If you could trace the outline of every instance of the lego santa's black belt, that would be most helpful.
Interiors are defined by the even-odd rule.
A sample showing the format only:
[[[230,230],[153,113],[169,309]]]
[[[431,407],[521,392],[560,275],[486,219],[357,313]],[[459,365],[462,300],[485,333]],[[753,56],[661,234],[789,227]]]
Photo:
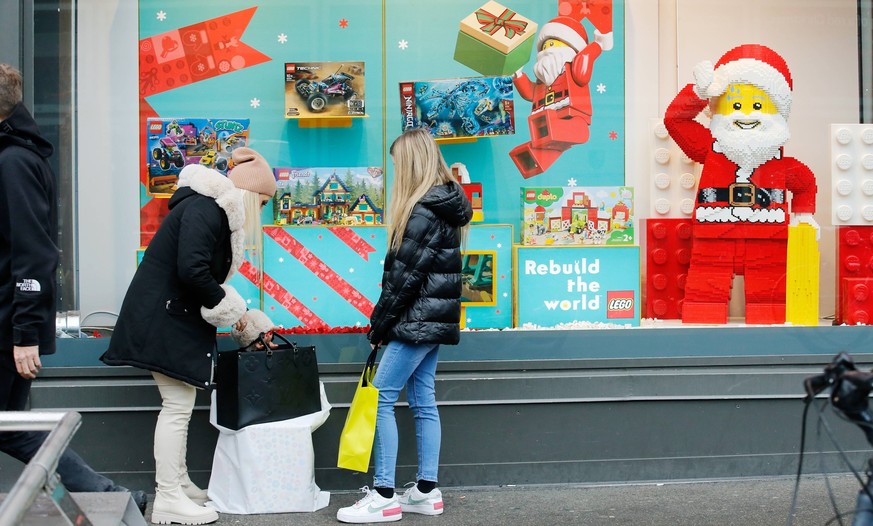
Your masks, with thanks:
[[[545,97],[538,100],[534,106],[537,108],[547,105],[554,104],[555,100],[559,100],[568,94],[570,92],[566,89],[565,91],[551,92],[546,93]]]
[[[726,188],[720,188],[710,187],[700,189],[698,195],[698,202],[703,203],[728,202],[731,206],[740,207],[749,207],[753,206],[768,207],[772,203],[781,204],[785,202],[783,189],[770,189],[758,187],[751,183],[734,183]]]

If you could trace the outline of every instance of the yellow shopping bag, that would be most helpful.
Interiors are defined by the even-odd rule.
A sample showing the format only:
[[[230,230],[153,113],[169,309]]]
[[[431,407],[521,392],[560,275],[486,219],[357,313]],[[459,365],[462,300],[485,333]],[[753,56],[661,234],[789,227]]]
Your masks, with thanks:
[[[337,467],[367,473],[374,440],[379,390],[371,384],[376,372],[375,359],[378,347],[371,352],[357,386],[340,438]]]

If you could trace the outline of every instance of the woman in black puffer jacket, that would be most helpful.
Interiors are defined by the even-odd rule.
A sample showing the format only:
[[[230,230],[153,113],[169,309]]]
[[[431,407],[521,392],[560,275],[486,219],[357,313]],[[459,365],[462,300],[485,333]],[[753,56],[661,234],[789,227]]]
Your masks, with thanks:
[[[388,228],[389,249],[384,266],[381,295],[371,315],[368,339],[373,347],[388,342],[372,383],[379,391],[375,444],[375,489],[354,505],[338,510],[337,519],[343,522],[360,523],[399,520],[403,511],[431,515],[442,514],[443,504],[440,491],[436,487],[441,431],[434,390],[439,344],[458,344],[460,336],[462,258],[460,248],[465,228],[472,218],[471,204],[452,175],[431,135],[423,129],[413,129],[404,133],[392,144],[390,152],[395,165]],[[419,464],[416,484],[399,497],[393,493],[398,440],[393,408],[404,386],[415,417]]]

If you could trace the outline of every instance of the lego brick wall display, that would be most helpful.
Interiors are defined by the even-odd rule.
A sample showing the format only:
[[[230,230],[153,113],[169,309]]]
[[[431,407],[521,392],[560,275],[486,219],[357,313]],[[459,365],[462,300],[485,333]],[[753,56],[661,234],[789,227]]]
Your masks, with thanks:
[[[287,328],[298,327],[314,332],[340,327],[367,326],[371,312],[381,293],[380,287],[387,244],[386,227],[352,227],[340,226],[297,228],[266,226],[264,231],[263,309],[274,322]]]
[[[366,117],[365,99],[364,62],[349,61],[347,62],[301,62],[285,63],[285,118],[340,117]]]
[[[854,225],[873,225],[873,124],[831,124],[832,223],[837,226]]]
[[[525,245],[629,245],[635,243],[633,220],[633,189],[629,187],[521,187],[522,220],[521,227],[521,242]]]
[[[233,150],[248,144],[249,132],[249,119],[165,118],[147,118],[146,131],[147,141],[145,155],[147,162],[147,192],[151,195],[167,196],[172,194],[178,179],[178,174],[185,165],[198,164],[213,168],[223,173],[227,172]]]
[[[513,134],[515,130],[512,81],[509,77],[501,76],[406,82],[400,82],[401,118],[403,130],[420,127],[425,128],[437,139],[469,137],[484,137]]]
[[[640,321],[639,247],[633,246],[599,247],[530,247],[515,245],[516,307],[516,326],[531,324],[542,327],[548,327],[579,322],[612,324],[618,326],[638,326]]]
[[[384,180],[382,167],[281,167],[273,169],[278,185],[273,201],[273,223],[277,225],[340,225],[353,226],[382,224],[384,215]]]

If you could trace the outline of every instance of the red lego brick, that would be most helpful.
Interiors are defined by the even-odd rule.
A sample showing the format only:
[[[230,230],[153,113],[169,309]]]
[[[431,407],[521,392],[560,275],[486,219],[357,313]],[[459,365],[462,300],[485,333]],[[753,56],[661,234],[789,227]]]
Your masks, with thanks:
[[[668,218],[666,219],[643,219],[646,235],[643,241],[643,250],[646,255],[646,277],[644,303],[646,310],[643,316],[660,319],[680,319],[687,271],[690,260],[691,242],[691,219]]]
[[[853,325],[866,325],[870,324],[870,318],[873,313],[873,278],[845,278],[841,283],[840,304],[843,317],[842,323]]]
[[[843,309],[855,305],[857,300],[843,297],[854,289],[849,284],[858,284],[858,280],[873,279],[873,226],[837,226],[837,243],[836,266],[837,271],[835,324],[846,324],[868,323],[859,321],[859,317],[864,318],[866,314],[860,315],[851,310]],[[873,311],[866,311],[872,314]]]

